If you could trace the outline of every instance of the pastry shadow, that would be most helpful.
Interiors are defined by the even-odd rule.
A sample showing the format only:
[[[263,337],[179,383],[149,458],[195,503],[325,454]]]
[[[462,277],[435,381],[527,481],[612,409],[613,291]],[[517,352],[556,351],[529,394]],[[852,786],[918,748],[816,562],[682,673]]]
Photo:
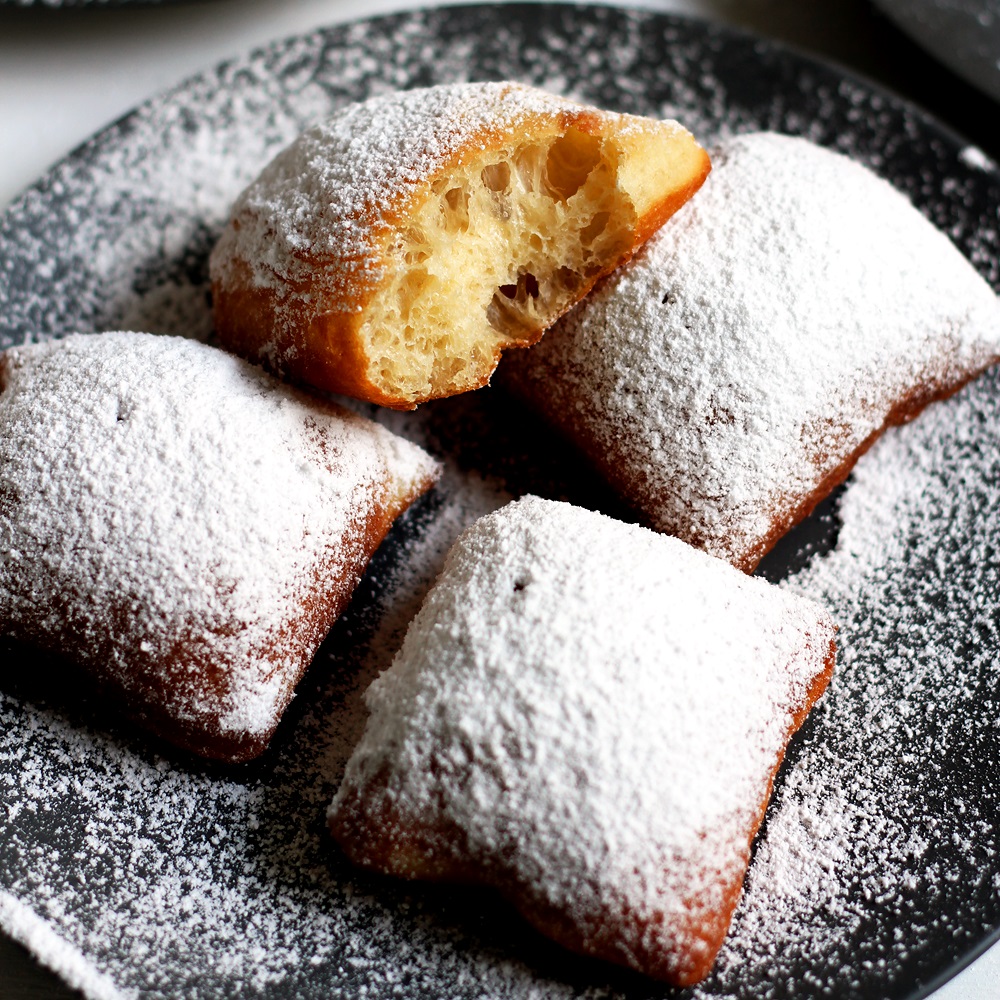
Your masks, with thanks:
[[[28,703],[41,712],[49,713],[75,729],[84,731],[97,740],[106,740],[141,758],[166,757],[198,769],[220,766],[173,746],[131,720],[114,697],[110,697],[91,677],[70,660],[3,637],[0,641],[0,693],[18,701]]]
[[[550,427],[526,405],[504,390],[502,385],[427,404],[427,430],[438,450],[454,458],[463,469],[498,478],[515,497],[530,493],[552,500],[564,500],[633,524],[642,520],[637,513],[606,483],[575,444]],[[775,584],[805,569],[813,560],[835,549],[840,531],[839,504],[847,484],[842,484],[825,497],[809,516],[783,536],[763,558],[755,574]]]
[[[836,488],[821,501],[807,518],[781,538],[763,558],[755,571],[755,575],[760,576],[772,583],[778,583],[804,570],[817,558],[824,556],[836,547],[841,528],[840,501],[847,487],[845,483]]]
[[[500,386],[492,386],[426,404],[422,408],[432,449],[451,457],[462,470],[498,479],[515,498],[531,493],[547,499],[564,501],[602,512],[621,521],[636,522],[637,516],[592,467],[576,447]]]

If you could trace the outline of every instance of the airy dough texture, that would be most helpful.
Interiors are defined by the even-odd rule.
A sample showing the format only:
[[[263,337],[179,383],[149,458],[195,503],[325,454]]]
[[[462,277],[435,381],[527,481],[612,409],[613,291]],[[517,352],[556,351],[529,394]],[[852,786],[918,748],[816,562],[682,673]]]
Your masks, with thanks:
[[[310,130],[281,154],[240,198],[211,262],[217,331],[224,345],[315,386],[398,408],[480,387],[487,382],[504,348],[530,345],[601,277],[620,264],[700,186],[709,169],[707,155],[679,125],[590,109],[514,83],[453,85],[390,95],[353,106]]]
[[[109,332],[12,349],[0,355],[0,634],[78,663],[147,727],[187,749],[227,761],[245,760],[263,751],[306,668],[392,522],[436,478],[437,464],[418,448],[369,421],[289,388],[246,362],[189,339]]]
[[[951,394],[1000,356],[1000,305],[992,290],[960,252],[897,191],[856,162],[801,139],[761,132],[728,140],[713,154],[714,170],[703,189],[634,256],[550,331],[535,349],[504,360],[501,379],[571,438],[648,523],[751,572],[773,544],[848,475],[855,462],[887,426],[911,420],[926,404]]]
[[[401,877],[482,882],[501,890],[540,931],[576,951],[614,961],[680,986],[697,982],[710,970],[736,907],[755,835],[788,740],[825,688],[833,670],[835,626],[823,608],[738,571],[672,538],[565,504],[528,497],[478,521],[457,541],[392,665],[368,690],[369,722],[329,811],[331,830],[354,862]]]

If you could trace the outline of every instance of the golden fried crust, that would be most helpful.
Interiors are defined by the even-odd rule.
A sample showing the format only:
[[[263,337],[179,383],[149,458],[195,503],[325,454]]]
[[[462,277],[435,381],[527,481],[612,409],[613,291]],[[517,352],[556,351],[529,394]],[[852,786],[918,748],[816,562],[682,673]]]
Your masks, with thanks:
[[[546,328],[624,260],[697,190],[710,169],[707,154],[676,124],[599,111],[513,84],[478,84],[410,92],[352,107],[301,137],[242,195],[211,262],[216,329],[224,346],[304,383],[400,409],[485,385],[505,349],[534,344]],[[387,162],[389,149],[400,157],[397,165]]]

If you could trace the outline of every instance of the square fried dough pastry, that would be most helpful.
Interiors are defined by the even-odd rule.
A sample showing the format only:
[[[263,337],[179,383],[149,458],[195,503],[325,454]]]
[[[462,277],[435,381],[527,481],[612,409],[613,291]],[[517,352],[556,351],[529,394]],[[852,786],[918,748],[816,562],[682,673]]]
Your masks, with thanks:
[[[750,134],[730,140],[713,155],[714,171],[705,186],[635,257],[523,356],[510,358],[501,369],[506,384],[570,437],[650,525],[703,548],[750,572],[773,544],[848,475],[856,460],[887,426],[910,420],[929,402],[948,396],[1000,356],[1000,310],[996,296],[959,251],[896,190],[860,165],[803,140],[772,134]]]
[[[305,383],[404,410],[431,398],[451,395],[486,385],[504,348],[532,345],[552,322],[643,242],[699,187],[709,169],[708,156],[679,124],[596,110],[513,82],[448,85],[380,96],[347,108],[306,132],[274,160],[236,202],[231,220],[211,258],[216,331],[226,347]]]
[[[108,332],[11,349],[0,355],[0,634],[74,661],[93,675],[103,689],[122,699],[128,713],[163,737],[200,754],[229,761],[247,760],[264,749],[318,645],[346,604],[369,558],[394,520],[436,478],[437,464],[421,450],[369,421],[291,389],[242,360],[188,339]]]
[[[352,860],[403,877],[483,882],[497,888],[542,932],[574,951],[610,960],[681,986],[705,977],[725,936],[743,884],[752,839],[759,827],[787,741],[825,688],[833,668],[835,627],[824,610],[671,538],[570,505],[528,497],[478,521],[457,541],[392,665],[366,692],[371,716],[328,814],[333,833]]]

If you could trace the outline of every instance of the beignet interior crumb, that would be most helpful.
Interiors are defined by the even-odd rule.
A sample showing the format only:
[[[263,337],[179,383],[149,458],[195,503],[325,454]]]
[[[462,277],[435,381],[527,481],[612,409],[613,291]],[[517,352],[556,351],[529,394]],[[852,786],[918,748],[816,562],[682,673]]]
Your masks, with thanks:
[[[632,201],[616,183],[619,149],[615,142],[571,128],[547,141],[529,141],[457,168],[434,183],[423,203],[414,209],[412,224],[394,233],[385,252],[394,273],[361,332],[370,346],[369,379],[388,394],[410,399],[451,394],[484,384],[504,348],[530,344],[569,307],[584,287],[628,252],[637,216]]]

